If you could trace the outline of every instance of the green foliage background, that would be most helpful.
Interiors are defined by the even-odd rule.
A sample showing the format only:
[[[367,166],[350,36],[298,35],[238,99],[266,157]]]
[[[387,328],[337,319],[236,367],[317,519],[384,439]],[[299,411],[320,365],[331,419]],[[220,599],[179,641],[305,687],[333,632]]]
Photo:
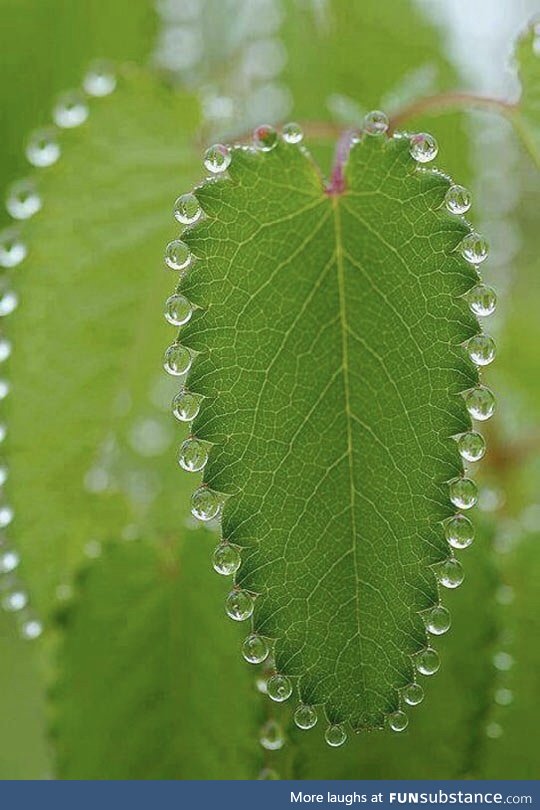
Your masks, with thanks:
[[[20,574],[47,629],[37,642],[20,639],[13,616],[0,613],[0,778],[230,778],[253,779],[266,766],[285,778],[534,777],[540,732],[536,694],[539,626],[535,572],[538,568],[538,383],[539,236],[534,211],[538,202],[538,175],[531,170],[538,125],[538,60],[531,59],[532,29],[522,43],[527,106],[520,111],[519,128],[527,150],[515,139],[521,197],[510,215],[521,230],[521,244],[496,329],[500,351],[488,380],[501,401],[481,474],[485,505],[498,507],[477,517],[477,540],[465,556],[466,584],[446,600],[454,617],[452,631],[439,642],[442,671],[427,683],[425,704],[414,710],[406,734],[358,736],[337,752],[323,743],[323,723],[307,734],[294,729],[287,709],[271,707],[253,686],[254,677],[238,653],[243,633],[224,618],[222,605],[227,586],[209,568],[214,535],[185,526],[194,479],[177,471],[174,450],[182,435],[167,411],[173,387],[160,377],[159,354],[173,335],[160,316],[161,301],[173,290],[170,278],[161,271],[163,245],[176,232],[169,213],[175,196],[201,180],[200,151],[213,132],[201,112],[201,94],[193,75],[168,76],[148,68],[160,23],[151,2],[116,1],[76,3],[60,0],[1,0],[0,50],[4,67],[0,81],[1,124],[0,187],[26,173],[22,147],[30,130],[46,122],[55,94],[78,85],[89,59],[107,56],[119,62],[119,88],[110,98],[92,101],[89,121],[77,131],[61,133],[63,154],[58,164],[40,174],[45,209],[23,228],[30,256],[12,275],[22,304],[2,327],[15,347],[6,372],[13,390],[0,408],[10,430],[5,452],[11,472],[6,494],[18,515],[9,535],[22,556]],[[308,3],[287,0],[279,33],[289,55],[281,77],[295,101],[290,116],[303,121],[329,121],[328,96],[340,97],[339,125],[358,124],[356,117],[390,97],[403,78],[430,66],[431,84],[424,93],[461,89],[461,80],[446,54],[445,34],[408,2],[328,2],[322,20]],[[410,128],[434,132],[441,147],[440,165],[465,184],[482,183],[473,146],[476,131],[466,113],[449,112],[410,119]],[[265,753],[257,742],[258,730],[273,709],[286,730],[287,743],[280,752]],[[224,39],[223,51],[211,54],[235,94],[238,54]],[[83,481],[110,448],[106,492],[89,492]],[[132,432],[150,422],[157,437],[142,459]],[[308,141],[321,165],[330,166],[332,146],[326,136]],[[511,669],[500,671],[491,662],[502,649],[515,659]],[[491,113],[479,118],[479,127],[503,127]],[[514,702],[502,706],[500,689],[512,689]]]

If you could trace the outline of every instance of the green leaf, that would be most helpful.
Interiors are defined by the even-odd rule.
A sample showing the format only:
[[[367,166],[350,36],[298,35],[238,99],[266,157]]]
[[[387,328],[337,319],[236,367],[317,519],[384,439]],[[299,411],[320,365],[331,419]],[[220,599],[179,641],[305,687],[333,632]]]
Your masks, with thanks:
[[[152,0],[141,0],[135,4],[127,0],[111,0],[105,14],[100,0],[87,0],[83,3],[52,0],[1,0],[0,50],[2,54],[4,69],[0,78],[0,106],[3,110],[2,127],[3,146],[0,158],[0,187],[3,191],[7,183],[16,178],[18,173],[28,171],[22,147],[31,128],[50,123],[50,113],[54,95],[77,86],[90,61],[96,58],[142,61],[146,58],[154,41],[155,29]],[[36,71],[36,60],[42,68]]]
[[[207,564],[210,550],[207,532],[186,532],[181,543],[162,548],[138,541],[108,546],[100,560],[90,565],[80,577],[77,598],[63,616],[63,640],[59,660],[62,677],[55,690],[55,737],[59,779],[254,779],[262,762],[262,751],[256,743],[262,705],[239,654],[238,628],[227,621],[222,606],[223,586]]]
[[[150,75],[130,69],[119,78],[119,87],[111,97],[94,101],[87,124],[64,134],[60,162],[38,175],[44,202],[43,210],[23,226],[22,237],[28,247],[28,257],[14,272],[12,282],[21,304],[7,320],[6,332],[14,347],[8,368],[13,390],[3,408],[9,430],[6,452],[10,468],[7,494],[16,511],[12,540],[22,554],[21,573],[37,610],[45,614],[55,600],[55,587],[69,581],[72,569],[79,565],[86,544],[120,534],[125,525],[135,521],[143,531],[151,523],[148,535],[180,524],[188,504],[175,496],[183,478],[176,473],[169,443],[174,439],[170,400],[178,385],[166,389],[163,411],[163,372],[156,360],[171,330],[158,311],[172,280],[163,269],[163,245],[174,232],[171,208],[179,184],[189,186],[195,170],[192,141],[198,120],[197,103],[189,96],[171,91]],[[138,437],[150,420],[164,440],[157,449],[140,448]],[[141,489],[145,497],[156,488],[163,504],[150,515],[136,502]],[[96,495],[95,472],[105,478],[105,494]]]
[[[538,30],[538,22],[533,22],[519,39],[516,48],[516,57],[522,89],[521,97],[515,112],[511,116],[514,124],[526,147],[537,166],[540,168],[540,71],[539,67],[540,55],[540,34]]]
[[[433,567],[450,556],[441,522],[452,514],[447,482],[463,471],[453,436],[471,427],[461,392],[474,386],[478,375],[460,345],[479,328],[461,297],[478,278],[456,250],[469,227],[440,208],[450,181],[440,173],[415,170],[407,138],[366,138],[353,148],[346,169],[347,191],[341,195],[326,194],[318,172],[304,149],[282,143],[267,154],[235,149],[228,182],[207,183],[197,193],[209,219],[184,235],[196,260],[183,291],[200,309],[181,334],[182,343],[198,354],[190,378],[190,389],[206,398],[192,432],[213,445],[204,479],[209,489],[228,495],[223,512],[223,536],[245,549],[237,584],[257,596],[254,627],[262,634],[276,639],[277,670],[297,678],[301,700],[323,705],[331,722],[349,720],[354,728],[378,727],[399,704],[399,690],[415,677],[412,656],[428,644],[421,612],[440,601]]]

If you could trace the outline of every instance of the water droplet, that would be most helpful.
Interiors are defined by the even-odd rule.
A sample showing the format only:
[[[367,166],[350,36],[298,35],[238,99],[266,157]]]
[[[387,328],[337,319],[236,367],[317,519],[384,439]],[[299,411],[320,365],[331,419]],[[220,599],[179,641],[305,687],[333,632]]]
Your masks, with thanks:
[[[198,472],[204,468],[208,460],[208,446],[195,438],[188,438],[182,444],[180,448],[178,460],[180,466],[185,470],[189,472]]]
[[[8,612],[17,612],[25,608],[28,603],[28,596],[23,590],[15,590],[8,594],[3,598],[2,603],[3,608]]]
[[[173,240],[166,246],[165,261],[168,267],[173,270],[182,270],[188,267],[191,261],[191,253],[187,244],[180,240]]]
[[[460,435],[457,441],[459,453],[464,460],[470,462],[476,462],[484,457],[486,449],[486,444],[482,435],[474,430]]]
[[[486,366],[490,364],[495,357],[496,351],[496,347],[493,338],[485,334],[479,334],[471,338],[467,344],[467,351],[472,362],[479,366]]]
[[[0,444],[4,441],[7,435],[7,427],[5,423],[0,423]]]
[[[6,464],[2,462],[0,462],[0,487],[3,487],[8,479],[8,475],[9,473],[8,468]]]
[[[483,284],[479,284],[471,289],[466,296],[469,306],[473,313],[480,317],[486,317],[490,315],[496,310],[497,298],[495,291],[490,287]]]
[[[10,573],[16,569],[20,563],[20,556],[17,551],[10,549],[3,549],[0,553],[0,574]]]
[[[168,347],[164,356],[164,368],[167,373],[173,376],[180,376],[184,374],[190,369],[192,362],[192,357],[188,348],[176,343]]]
[[[297,144],[303,140],[304,134],[302,129],[299,124],[293,122],[289,122],[283,126],[282,131],[282,136],[284,141],[290,144]]]
[[[505,706],[510,705],[513,701],[514,697],[513,693],[510,689],[504,688],[499,688],[495,693],[495,701],[498,705]]]
[[[268,680],[267,687],[267,694],[274,702],[284,702],[291,696],[293,688],[290,679],[286,676],[279,674],[275,674]]]
[[[219,494],[210,489],[205,486],[200,486],[193,494],[191,498],[191,511],[194,517],[205,522],[216,518],[220,512],[222,504],[222,500]]]
[[[267,642],[260,636],[256,634],[250,634],[245,640],[243,644],[242,651],[243,656],[246,661],[253,664],[260,664],[268,657],[269,649]]]
[[[440,664],[439,656],[435,649],[429,647],[416,655],[415,660],[415,664],[418,671],[422,674],[428,676],[435,674],[439,670]]]
[[[9,189],[6,198],[6,208],[9,214],[16,220],[24,220],[28,219],[38,212],[42,206],[42,200],[34,184],[29,180],[16,181]]]
[[[225,605],[227,615],[232,619],[236,621],[244,621],[248,619],[252,616],[254,608],[254,598],[246,591],[235,589],[228,594]]]
[[[264,124],[255,128],[253,132],[253,142],[255,147],[261,151],[268,152],[275,148],[278,142],[278,135],[276,129],[270,125]]]
[[[14,291],[10,290],[7,290],[0,292],[0,317],[6,316],[10,314],[17,308],[19,300],[17,295]]]
[[[480,386],[465,393],[465,403],[468,411],[471,416],[478,421],[484,421],[488,419],[493,415],[495,408],[495,398],[491,390],[485,386]]]
[[[27,247],[13,230],[9,229],[0,233],[0,267],[8,269],[13,268],[20,264],[27,257]]]
[[[190,302],[183,295],[177,294],[173,294],[166,300],[164,314],[166,321],[172,325],[177,326],[181,326],[189,322],[192,315],[192,307]]]
[[[38,168],[42,168],[51,166],[59,159],[61,152],[60,146],[56,137],[56,133],[52,128],[36,130],[30,137],[27,143],[25,153],[28,160],[32,165]]]
[[[488,244],[486,239],[477,233],[474,232],[469,234],[462,240],[460,248],[463,257],[471,264],[477,265],[483,262],[488,257]]]
[[[297,727],[303,730],[308,730],[312,728],[316,725],[318,719],[316,710],[311,706],[300,704],[297,708],[294,714],[294,721]]]
[[[37,619],[27,619],[20,624],[20,633],[23,639],[28,640],[34,640],[41,636],[43,629],[43,624]]]
[[[453,589],[459,587],[462,583],[464,579],[464,575],[462,567],[458,560],[450,558],[439,566],[437,573],[440,584],[448,588]]]
[[[274,769],[270,768],[264,768],[259,772],[258,780],[279,780],[280,778],[278,774]]]
[[[344,728],[341,724],[333,724],[328,727],[325,732],[325,739],[328,745],[332,747],[338,747],[344,744],[347,738],[347,734]]]
[[[424,697],[424,691],[421,685],[416,683],[411,683],[402,690],[402,696],[404,701],[409,705],[413,706],[417,705],[421,703]]]
[[[385,113],[379,110],[374,110],[367,113],[364,118],[363,125],[364,131],[370,135],[377,135],[384,134],[388,130],[389,124],[388,118]]]
[[[451,625],[451,619],[450,612],[443,605],[437,605],[425,614],[426,628],[428,632],[434,635],[441,635],[447,632]]]
[[[265,675],[261,675],[256,678],[255,684],[257,689],[261,694],[266,695],[267,693],[267,687],[268,677]]]
[[[186,193],[177,198],[174,205],[174,216],[177,221],[184,225],[190,225],[196,222],[200,217],[202,213],[202,209],[196,196],[192,193]]]
[[[213,555],[213,567],[216,572],[224,576],[231,576],[239,570],[241,563],[241,555],[238,547],[222,541],[216,548]]]
[[[12,507],[6,504],[2,504],[0,507],[0,528],[4,528],[8,526],[13,520],[14,516],[14,511]]]
[[[12,345],[8,338],[0,337],[0,363],[4,362],[10,357],[12,349]]]
[[[503,651],[499,651],[494,654],[493,659],[493,663],[496,669],[500,671],[508,671],[512,668],[514,664],[514,660],[512,656],[508,653]]]
[[[488,724],[486,728],[486,734],[489,738],[493,739],[497,739],[501,737],[503,733],[502,727],[497,722],[493,722]]]
[[[0,401],[4,400],[8,395],[10,391],[10,382],[4,379],[0,379]]]
[[[204,165],[206,169],[214,174],[222,173],[227,170],[230,165],[232,156],[230,150],[227,146],[218,143],[210,147],[206,152],[204,158]]]
[[[460,185],[452,185],[447,191],[445,197],[445,203],[447,208],[450,213],[460,215],[465,213],[470,209],[472,201],[471,194],[468,189]]]
[[[112,64],[108,61],[104,60],[99,60],[91,64],[83,79],[83,88],[88,95],[95,97],[104,97],[112,93],[116,87],[117,81]]]
[[[200,410],[201,398],[197,395],[183,389],[177,393],[173,400],[172,407],[174,416],[180,421],[185,422],[189,422],[196,418]]]
[[[421,163],[426,163],[431,161],[437,156],[438,150],[438,146],[437,142],[433,136],[427,133],[419,133],[414,135],[410,139],[410,154],[415,160]]]
[[[474,527],[470,520],[464,516],[458,514],[448,519],[444,524],[445,534],[447,540],[451,547],[458,549],[464,549],[470,546],[474,539]]]
[[[270,751],[281,749],[285,743],[285,737],[281,726],[275,719],[270,719],[265,723],[261,729],[259,740],[262,747]]]
[[[408,724],[408,718],[405,712],[399,710],[394,712],[388,716],[388,724],[391,730],[395,732],[402,732],[407,728]]]
[[[53,119],[57,126],[67,129],[74,128],[81,125],[87,120],[89,113],[89,109],[83,94],[78,91],[71,91],[61,95],[55,105],[52,112]]]
[[[461,509],[471,509],[476,503],[478,498],[477,487],[473,480],[465,477],[455,479],[449,483],[449,493],[451,502],[457,507]]]

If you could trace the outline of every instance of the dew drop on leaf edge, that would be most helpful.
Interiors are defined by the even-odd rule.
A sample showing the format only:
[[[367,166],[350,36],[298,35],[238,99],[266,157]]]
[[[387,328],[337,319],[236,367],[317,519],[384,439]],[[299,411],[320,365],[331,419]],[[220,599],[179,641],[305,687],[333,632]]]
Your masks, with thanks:
[[[293,688],[290,679],[286,676],[279,674],[275,674],[268,680],[267,687],[267,694],[274,702],[284,702],[291,696]]]
[[[225,608],[228,616],[235,621],[244,621],[248,619],[252,616],[254,608],[254,601],[252,596],[245,591],[235,589],[229,593],[226,599]]]
[[[247,662],[253,664],[260,664],[268,657],[269,651],[268,644],[264,638],[254,633],[252,633],[244,640],[242,648],[242,655]]]
[[[222,576],[230,576],[234,574],[239,570],[241,563],[241,554],[237,547],[225,542],[221,542],[214,551],[212,561],[214,570]]]
[[[418,133],[410,137],[410,154],[418,163],[426,163],[431,161],[438,155],[438,147],[437,142],[433,136],[427,133]]]
[[[482,459],[485,454],[486,448],[485,438],[479,433],[475,431],[470,431],[460,435],[457,440],[458,450],[462,458],[468,462],[476,462]]]
[[[472,522],[465,516],[459,514],[450,518],[445,522],[444,527],[446,539],[452,548],[461,550],[470,546],[474,539],[474,528]]]
[[[447,632],[451,625],[451,617],[448,609],[441,605],[436,605],[425,614],[426,627],[427,631],[433,635],[441,635]]]
[[[332,747],[338,747],[344,744],[347,739],[347,734],[344,727],[340,724],[331,724],[325,731],[325,740],[328,745]]]
[[[303,730],[308,730],[312,728],[316,725],[318,719],[316,711],[313,707],[304,704],[300,704],[295,711],[294,716],[294,721],[297,727]]]
[[[424,697],[424,692],[423,688],[420,684],[412,683],[407,686],[403,688],[402,693],[403,700],[410,706],[415,706],[421,703]]]
[[[408,718],[405,712],[399,710],[392,713],[388,717],[388,724],[390,729],[395,732],[402,732],[407,728],[408,724]]]

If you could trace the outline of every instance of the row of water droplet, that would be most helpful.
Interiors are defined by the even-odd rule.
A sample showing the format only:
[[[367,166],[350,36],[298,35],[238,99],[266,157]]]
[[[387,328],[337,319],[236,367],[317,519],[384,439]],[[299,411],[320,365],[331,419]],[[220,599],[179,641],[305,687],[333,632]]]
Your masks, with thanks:
[[[89,113],[87,97],[102,97],[111,93],[116,87],[116,77],[109,63],[101,61],[91,65],[84,77],[82,90],[75,90],[62,94],[55,103],[52,111],[53,125],[33,131],[25,145],[25,155],[31,166],[37,169],[47,168],[57,162],[61,154],[61,148],[58,136],[59,129],[71,129],[85,123]],[[16,574],[20,561],[20,555],[10,544],[5,533],[14,518],[13,508],[3,498],[0,507],[0,599],[3,609],[16,614],[22,638],[31,640],[40,636],[43,630],[42,622],[30,608],[28,592]],[[15,181],[8,190],[5,203],[8,214],[17,224],[34,217],[42,209],[43,201],[39,188],[39,181],[33,177]],[[0,268],[9,272],[19,267],[28,256],[28,248],[20,233],[19,226],[13,225],[0,232]],[[0,283],[0,318],[4,318],[12,313],[18,306],[18,295],[11,285],[9,277],[4,275]],[[12,352],[12,344],[2,331],[0,335],[0,365],[6,363]],[[0,401],[9,395],[10,388],[9,381],[3,377],[0,381]],[[8,466],[3,462],[0,466],[0,485],[3,492],[8,476]],[[0,422],[0,444],[6,440],[8,426]]]

